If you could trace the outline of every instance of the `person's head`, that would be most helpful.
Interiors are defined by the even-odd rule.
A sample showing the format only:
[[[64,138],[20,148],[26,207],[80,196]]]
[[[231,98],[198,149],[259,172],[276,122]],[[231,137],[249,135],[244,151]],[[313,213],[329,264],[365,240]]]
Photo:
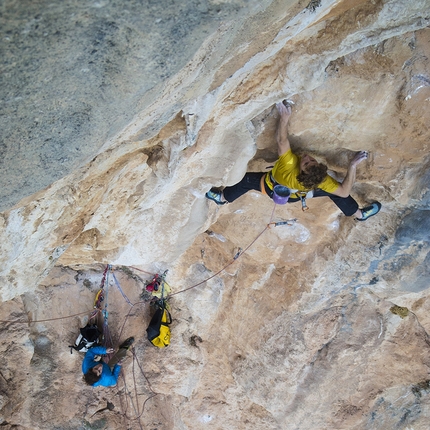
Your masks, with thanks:
[[[97,364],[97,365],[93,367],[84,375],[84,379],[87,384],[89,385],[93,385],[100,380],[103,368],[103,364]]]
[[[314,158],[306,154],[300,159],[300,173],[297,177],[297,180],[307,189],[313,189],[317,187],[324,179],[327,174],[327,166],[319,162]]]

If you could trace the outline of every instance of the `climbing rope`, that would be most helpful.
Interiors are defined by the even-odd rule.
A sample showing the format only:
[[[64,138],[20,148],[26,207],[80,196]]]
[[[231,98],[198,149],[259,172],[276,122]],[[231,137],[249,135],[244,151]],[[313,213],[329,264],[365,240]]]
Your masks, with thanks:
[[[145,410],[145,407],[148,401],[159,394],[153,390],[149,380],[145,374],[135,352],[134,348],[132,348],[133,358],[133,364],[132,369],[135,399],[133,400],[130,390],[129,390],[124,376],[122,373],[122,378],[124,385],[124,389],[127,394],[126,399],[130,400],[135,416],[134,418],[129,417],[127,413],[127,404],[125,408],[120,395],[121,406],[124,418],[130,420],[137,420],[141,429],[143,428],[140,420]],[[224,267],[214,274],[206,279],[194,285],[169,295],[168,298],[175,295],[197,287],[207,282],[221,273],[225,270],[246,252],[261,236],[264,232],[272,226],[287,225],[292,225],[296,220],[283,221],[276,223],[272,222],[273,217],[276,205],[275,205],[272,211],[269,223],[265,227],[249,245],[244,249],[239,248],[232,260],[227,263]],[[135,362],[147,383],[151,394],[146,399],[143,403],[141,409],[140,408],[137,388]],[[147,303],[144,301],[138,302],[133,304],[128,300],[119,285],[119,283],[116,279],[117,286],[124,298],[130,305],[129,311],[125,317],[120,332],[119,338],[121,338],[124,327],[134,307],[137,305]],[[162,275],[151,275],[153,278],[152,282],[161,280],[161,300],[164,300],[164,279],[167,271]],[[145,273],[149,274],[149,273],[137,268],[131,267],[132,268]]]
[[[131,305],[129,311],[124,319],[124,321],[121,327],[118,338],[121,339],[124,328],[125,325],[134,307],[141,304],[145,304],[148,302],[144,301],[140,301]]]
[[[155,274],[153,273],[148,272],[144,270],[131,266],[128,267],[135,270],[136,270],[149,275],[151,276],[155,276]]]
[[[130,399],[135,417],[131,417],[127,415],[128,402],[124,410],[123,400],[121,394],[120,397],[121,407],[124,411],[123,415],[126,420],[138,420],[139,426],[143,430],[142,424],[140,420],[145,410],[145,407],[148,401],[159,394],[153,390],[149,380],[145,374],[133,347],[131,351],[133,355],[133,364],[132,371],[133,375],[134,399],[131,392],[127,386],[123,372],[121,372],[124,385],[125,399]],[[134,307],[141,304],[146,304],[146,301],[141,301],[134,303],[127,297],[113,271],[111,265],[107,265],[103,273],[100,289],[96,296],[93,310],[90,315],[90,319],[103,316],[103,343],[105,347],[111,347],[112,341],[109,331],[108,322],[109,315],[108,310],[109,273],[111,273],[115,284],[120,293],[124,299],[130,306],[129,311],[124,319],[120,332],[119,338],[121,338],[125,325]],[[206,279],[201,281],[196,284],[174,293],[169,294],[167,298],[179,294],[197,287],[207,282],[217,276],[224,271],[246,252],[264,233],[268,228],[284,225],[292,225],[297,219],[275,222],[272,221],[276,206],[275,204],[272,211],[269,222],[265,227],[245,249],[239,248],[234,257],[221,269]],[[141,406],[139,404],[139,396],[137,388],[136,373],[136,367],[147,382],[150,393]],[[52,321],[70,318],[88,313],[88,311],[62,317],[31,321],[7,320],[0,320],[1,323],[22,323],[26,324]],[[156,275],[161,281],[161,300],[165,300],[165,294],[164,287],[166,271],[163,275],[154,274],[138,268],[130,266],[130,268],[146,274],[150,275],[155,279]],[[101,305],[103,301],[105,302],[103,311]]]
[[[90,318],[92,318],[103,313],[106,326],[108,322],[108,311],[107,288],[109,272],[111,272],[115,283],[119,291],[131,308],[126,317],[127,319],[133,307],[139,304],[145,304],[145,301],[141,301],[133,304],[124,293],[114,273],[111,265],[107,265],[103,273],[99,291],[96,296],[94,307],[94,310],[91,314]],[[285,225],[292,226],[298,219],[292,219],[284,221],[272,222],[276,205],[276,203],[273,208],[269,222],[266,226],[257,236],[245,249],[239,248],[232,260],[227,263],[224,267],[209,277],[201,281],[196,284],[184,289],[168,295],[168,298],[197,287],[207,282],[217,276],[224,271],[246,252],[261,236],[267,229],[278,226]],[[9,320],[0,320],[0,323],[17,323],[28,324],[32,323],[53,321],[70,318],[88,313],[87,311],[81,313],[69,315],[64,317],[53,318],[40,320],[29,321]],[[157,275],[130,265],[129,268],[149,275],[154,278],[158,276],[164,280],[167,271],[162,275]],[[102,312],[101,304],[105,299],[105,308]],[[120,331],[123,332],[125,321]]]
[[[124,407],[123,400],[123,396],[120,396],[120,400],[122,412],[124,417],[130,421],[138,421],[140,428],[144,429],[143,428],[140,420],[144,413],[147,402],[154,397],[160,394],[153,389],[151,384],[142,367],[137,356],[134,347],[131,350],[133,357],[132,369],[133,381],[134,399],[131,391],[128,387],[123,373],[121,373],[123,383],[126,394],[125,398],[129,400],[133,409],[135,416],[131,417],[127,414],[128,408],[128,402]],[[140,408],[139,401],[139,392],[138,387],[140,388],[137,382],[136,377],[137,369],[136,371],[136,366],[147,383],[150,394],[144,401]]]
[[[83,312],[74,314],[66,316],[37,320],[30,320],[30,319],[26,321],[14,320],[0,320],[0,323],[24,324],[29,324],[45,322],[53,321],[71,318],[78,316],[85,315],[83,314],[87,314],[91,311],[85,311]]]
[[[239,258],[246,253],[246,252],[263,234],[266,230],[270,228],[274,214],[276,206],[275,203],[270,217],[269,223],[265,227],[249,245],[243,250],[240,248],[231,261],[230,261],[222,268],[217,272],[206,279],[197,283],[197,284],[191,286],[179,291],[170,294],[169,297],[176,295],[195,288],[207,282],[226,270],[230,266]]]
[[[128,298],[125,294],[120,285],[116,277],[114,272],[112,270],[112,275],[117,288],[125,300],[129,305],[132,305],[131,301]]]

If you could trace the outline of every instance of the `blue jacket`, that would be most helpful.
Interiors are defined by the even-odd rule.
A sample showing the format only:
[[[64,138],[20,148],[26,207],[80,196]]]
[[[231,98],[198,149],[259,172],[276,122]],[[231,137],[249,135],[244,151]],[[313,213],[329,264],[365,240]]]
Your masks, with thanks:
[[[100,379],[92,386],[103,386],[107,387],[116,385],[121,370],[121,366],[118,364],[115,365],[112,372],[110,368],[103,360],[99,362],[94,360],[95,356],[100,355],[106,355],[106,347],[97,346],[89,349],[85,355],[84,359],[82,363],[82,370],[85,375],[91,368],[92,368],[98,364],[102,363],[103,367],[102,372]]]

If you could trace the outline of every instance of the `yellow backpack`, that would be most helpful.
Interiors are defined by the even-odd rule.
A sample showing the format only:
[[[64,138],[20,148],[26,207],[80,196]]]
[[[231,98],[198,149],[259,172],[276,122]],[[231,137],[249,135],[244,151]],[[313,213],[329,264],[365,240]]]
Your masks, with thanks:
[[[171,334],[169,325],[173,322],[170,313],[166,308],[163,300],[162,302],[157,308],[154,314],[146,331],[147,331],[148,340],[157,347],[162,348],[167,347],[170,343],[170,336]]]

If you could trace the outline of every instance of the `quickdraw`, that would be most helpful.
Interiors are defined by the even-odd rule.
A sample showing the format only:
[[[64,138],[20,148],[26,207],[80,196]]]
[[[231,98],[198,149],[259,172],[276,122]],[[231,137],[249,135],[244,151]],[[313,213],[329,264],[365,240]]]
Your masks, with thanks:
[[[309,207],[307,207],[306,202],[306,192],[296,192],[301,201],[302,207],[302,211],[306,211],[309,210]]]
[[[268,228],[284,225],[287,225],[292,226],[297,220],[295,217],[294,219],[286,220],[287,221],[272,222],[268,224]]]

